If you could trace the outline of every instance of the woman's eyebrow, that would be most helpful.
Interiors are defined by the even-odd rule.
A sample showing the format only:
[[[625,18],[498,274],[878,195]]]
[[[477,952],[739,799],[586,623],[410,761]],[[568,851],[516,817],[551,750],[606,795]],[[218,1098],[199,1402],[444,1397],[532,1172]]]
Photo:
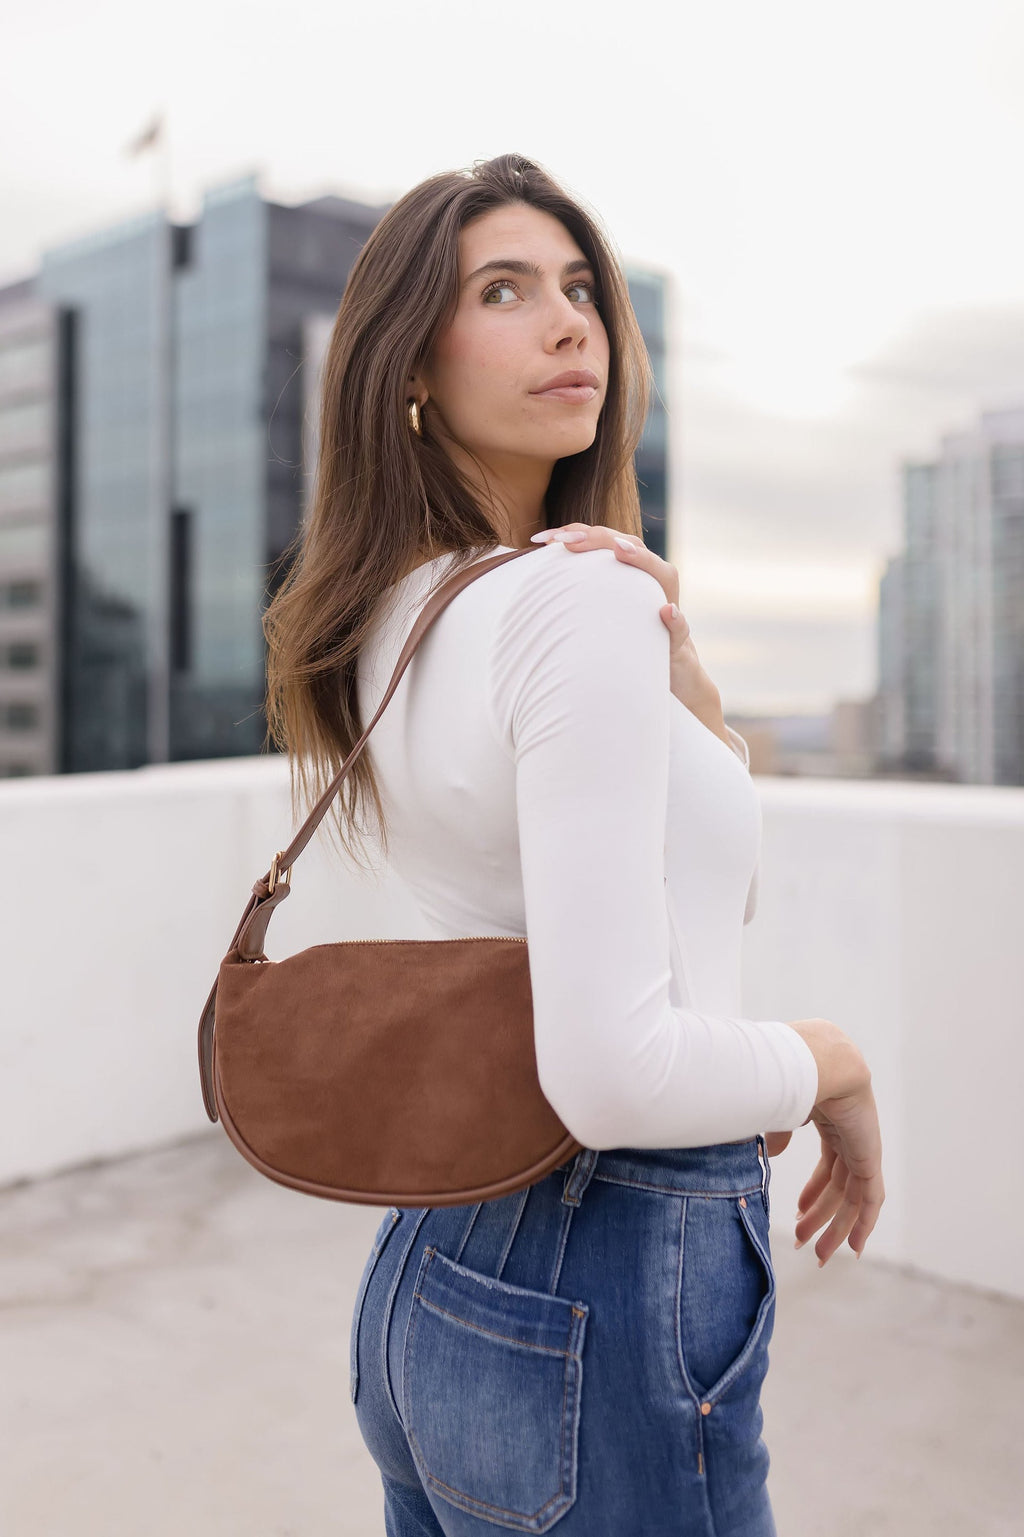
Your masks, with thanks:
[[[511,272],[519,275],[539,278],[543,278],[543,271],[536,263],[514,258],[499,258],[488,261],[467,276],[461,286],[464,287],[479,277],[496,272]],[[578,259],[566,263],[561,271],[564,278],[582,271],[593,271],[592,263],[585,259]]]

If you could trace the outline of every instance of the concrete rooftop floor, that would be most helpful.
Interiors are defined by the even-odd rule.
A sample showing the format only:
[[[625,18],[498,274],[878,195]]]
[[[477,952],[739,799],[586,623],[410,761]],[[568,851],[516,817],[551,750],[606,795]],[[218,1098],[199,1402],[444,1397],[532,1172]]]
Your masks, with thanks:
[[[0,1533],[18,1537],[384,1537],[378,1474],[361,1441],[348,1392],[348,1330],[361,1270],[383,1209],[317,1201],[279,1187],[250,1170],[219,1129],[176,1146],[0,1191]],[[1017,1537],[1024,1532],[1024,1304],[928,1280],[843,1250],[820,1272],[810,1247],[796,1253],[782,1214],[773,1209],[774,1256],[779,1288],[770,1370],[762,1399],[771,1464],[770,1485],[780,1537]]]

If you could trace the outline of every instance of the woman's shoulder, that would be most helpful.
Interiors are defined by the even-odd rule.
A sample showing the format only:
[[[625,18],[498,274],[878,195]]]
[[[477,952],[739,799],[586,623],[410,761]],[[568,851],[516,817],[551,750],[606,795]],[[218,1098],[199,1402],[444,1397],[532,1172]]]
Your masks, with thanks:
[[[621,561],[612,549],[603,548],[574,552],[557,540],[539,547],[538,553],[508,563],[501,569],[506,575],[505,587],[517,603],[526,603],[531,611],[540,614],[548,607],[560,610],[567,604],[581,621],[588,613],[607,620],[612,613],[627,618],[631,612],[658,611],[665,601],[664,589],[651,573]]]
[[[665,601],[663,588],[652,574],[621,562],[610,548],[574,553],[557,541],[521,550],[517,558],[504,561],[467,585],[445,613],[459,615],[455,627],[476,627],[483,643],[484,633],[504,644],[514,636],[520,646],[530,637],[533,644],[543,645],[569,624],[579,632],[592,632],[611,623],[616,632],[657,613]],[[460,552],[448,552],[419,562],[396,584],[392,618],[411,622],[422,603],[461,567]],[[516,547],[497,544],[469,558],[474,565],[496,555],[512,555]]]
[[[554,740],[565,732],[566,724],[598,714],[656,713],[661,698],[670,696],[660,680],[667,677],[668,635],[658,613],[665,601],[664,589],[653,575],[620,562],[613,550],[601,547],[573,553],[558,542],[543,546],[538,553],[500,568],[510,587],[497,600],[484,641],[489,655],[490,707],[496,735],[509,752],[523,751],[527,744]]]

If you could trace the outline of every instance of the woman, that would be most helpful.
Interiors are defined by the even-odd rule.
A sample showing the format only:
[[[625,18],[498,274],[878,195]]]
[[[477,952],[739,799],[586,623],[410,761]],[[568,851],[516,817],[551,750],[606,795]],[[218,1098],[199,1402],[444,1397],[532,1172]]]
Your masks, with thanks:
[[[505,1529],[596,1537],[773,1533],[759,1399],[774,1316],[775,1282],[769,1247],[768,1161],[809,1118],[823,1142],[795,1232],[825,1262],[845,1240],[860,1254],[884,1200],[878,1124],[868,1069],[855,1045],[829,1020],[751,1021],[739,1014],[740,937],[753,910],[761,821],[741,737],[730,730],[677,607],[678,572],[644,547],[632,459],[648,406],[649,365],[616,256],[593,217],[529,160],[512,155],[425,181],[392,206],[354,263],[324,364],[318,484],[297,559],[268,612],[271,726],[306,796],[320,792],[375,710],[419,606],[457,564],[538,541],[546,546],[497,568],[458,594],[422,643],[358,763],[337,831],[352,854],[369,803],[383,847],[437,936],[528,935],[538,1072],[545,1095],[584,1151],[530,1188],[474,1206],[388,1210],[366,1261],[350,1330],[350,1389],[362,1435],[381,1472],[389,1537]]]

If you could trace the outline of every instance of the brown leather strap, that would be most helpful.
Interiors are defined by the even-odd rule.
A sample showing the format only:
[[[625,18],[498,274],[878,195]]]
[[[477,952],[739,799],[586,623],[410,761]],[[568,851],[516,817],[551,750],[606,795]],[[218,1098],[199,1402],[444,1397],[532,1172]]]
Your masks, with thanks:
[[[539,543],[483,559],[460,570],[441,585],[424,604],[401,651],[391,679],[374,716],[286,849],[276,857],[276,871],[272,882],[273,867],[252,887],[257,901],[244,915],[234,946],[243,958],[255,960],[261,957],[268,921],[274,906],[287,894],[288,886],[281,881],[308,843],[363,749],[374,727],[385,709],[414,653],[435,620],[459,592],[490,570],[545,546]]]

